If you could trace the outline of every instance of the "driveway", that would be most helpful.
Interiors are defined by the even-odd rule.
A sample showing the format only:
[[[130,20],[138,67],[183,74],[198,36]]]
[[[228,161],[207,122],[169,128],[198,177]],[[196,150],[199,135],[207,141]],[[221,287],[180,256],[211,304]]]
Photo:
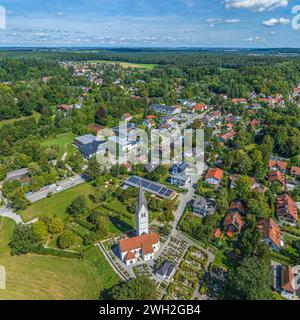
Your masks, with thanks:
[[[0,216],[12,219],[13,220],[18,224],[21,223],[23,223],[22,218],[14,212],[13,211],[10,207],[6,206],[0,209]]]

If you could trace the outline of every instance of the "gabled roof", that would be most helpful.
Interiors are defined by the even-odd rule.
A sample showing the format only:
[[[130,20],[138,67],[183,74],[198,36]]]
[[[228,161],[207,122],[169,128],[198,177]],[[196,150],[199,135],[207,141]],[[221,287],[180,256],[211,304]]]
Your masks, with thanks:
[[[232,211],[240,211],[241,213],[245,213],[245,209],[243,203],[240,201],[233,201],[230,205],[229,210]]]
[[[220,181],[222,179],[223,175],[223,170],[219,168],[210,168],[207,173],[205,177],[205,179],[209,179],[213,178],[218,180]]]
[[[283,185],[285,185],[286,184],[285,175],[281,172],[277,170],[274,171],[270,173],[269,174],[269,180],[271,183],[274,182],[278,182],[282,184]]]
[[[275,221],[271,218],[266,218],[268,219],[261,220],[258,224],[258,229],[262,232],[263,236],[264,239],[269,238],[277,247],[279,250],[281,247],[281,235],[280,228]]]
[[[243,220],[239,213],[235,212],[231,212],[233,213],[228,213],[226,216],[223,224],[225,229],[229,227],[230,226],[234,226],[238,231],[239,233],[242,229],[243,225]]]
[[[294,175],[300,176],[300,167],[293,166],[291,169],[291,174]]]
[[[135,256],[132,251],[128,251],[125,257],[126,262],[127,261],[135,259]]]
[[[272,158],[269,162],[268,166],[269,168],[278,167],[284,170],[288,169],[287,168],[287,162],[280,161],[276,160],[272,160]]]
[[[291,266],[282,266],[282,289],[286,291],[291,293],[295,293],[295,279],[293,269]]]
[[[220,139],[221,139],[225,142],[226,142],[233,138],[236,134],[237,133],[233,130],[230,131],[224,134],[220,135]]]
[[[155,233],[151,233],[149,234],[145,234],[131,238],[126,239],[119,242],[119,245],[121,252],[126,252],[139,249],[142,249],[143,245],[144,241],[145,242],[144,246],[145,250],[148,248],[149,244],[154,245],[158,243],[159,241],[159,235]]]
[[[284,194],[276,197],[276,211],[279,218],[282,216],[289,215],[295,220],[297,221],[298,219],[298,215],[296,203],[293,200],[287,193]]]

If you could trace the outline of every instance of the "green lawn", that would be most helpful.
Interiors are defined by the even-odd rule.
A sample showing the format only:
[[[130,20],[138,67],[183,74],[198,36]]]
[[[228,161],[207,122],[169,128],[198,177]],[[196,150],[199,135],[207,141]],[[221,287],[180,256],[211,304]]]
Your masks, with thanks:
[[[64,153],[67,152],[68,154],[69,155],[77,150],[76,149],[72,144],[74,142],[75,134],[71,133],[64,133],[66,134],[61,134],[56,136],[56,137],[49,138],[45,140],[41,143],[42,146],[49,147],[53,145],[59,145],[59,159],[61,159]]]
[[[15,124],[13,123],[23,120],[27,120],[33,118],[37,120],[40,118],[40,114],[36,112],[34,112],[32,116],[25,116],[18,118],[14,119],[2,120],[0,122],[0,128],[5,125],[11,124]]]
[[[124,68],[137,68],[148,69],[152,69],[158,65],[154,64],[145,64],[133,63],[117,61],[99,60],[90,60],[92,61],[88,61],[88,63],[92,63],[107,64],[119,64]]]
[[[2,223],[0,217],[0,264],[6,268],[6,273],[7,279],[6,284],[7,290],[0,290],[0,299],[13,300],[17,300],[21,299],[28,300],[37,300],[41,299],[56,300],[76,299],[80,300],[91,299],[96,300],[104,290],[113,286],[119,282],[119,278],[110,267],[98,248],[94,247],[88,252],[83,260],[70,259],[48,256],[41,256],[29,254],[21,256],[10,256],[8,244],[14,228],[14,223],[8,219],[4,219]]]
[[[94,193],[94,189],[90,183],[84,183],[72,188],[68,189],[54,195],[50,198],[46,198],[36,202],[31,205],[25,210],[20,212],[21,218],[22,216],[23,221],[27,222],[38,217],[43,216],[51,217],[55,216],[59,217],[64,218],[66,209],[69,205],[77,196],[82,195],[88,197],[89,195]],[[89,200],[89,206],[91,203]]]

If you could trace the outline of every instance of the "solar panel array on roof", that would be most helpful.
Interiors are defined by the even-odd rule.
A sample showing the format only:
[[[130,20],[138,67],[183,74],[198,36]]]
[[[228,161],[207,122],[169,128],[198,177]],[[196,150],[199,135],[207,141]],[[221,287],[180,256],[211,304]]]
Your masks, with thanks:
[[[159,196],[163,198],[171,198],[176,194],[173,190],[168,188],[163,185],[143,178],[136,176],[130,176],[125,182],[125,184],[134,187],[139,187],[141,183],[144,190],[153,194]]]

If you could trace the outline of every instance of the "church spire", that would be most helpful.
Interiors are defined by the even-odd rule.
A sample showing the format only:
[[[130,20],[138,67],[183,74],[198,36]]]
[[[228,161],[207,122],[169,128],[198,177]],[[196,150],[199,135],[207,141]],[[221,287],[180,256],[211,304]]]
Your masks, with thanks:
[[[147,234],[149,230],[148,211],[147,202],[144,193],[141,183],[140,184],[138,199],[136,209],[136,231],[137,235]]]
[[[140,211],[143,206],[148,210],[147,203],[141,183],[140,184],[139,189],[139,193],[137,205],[137,211]]]

